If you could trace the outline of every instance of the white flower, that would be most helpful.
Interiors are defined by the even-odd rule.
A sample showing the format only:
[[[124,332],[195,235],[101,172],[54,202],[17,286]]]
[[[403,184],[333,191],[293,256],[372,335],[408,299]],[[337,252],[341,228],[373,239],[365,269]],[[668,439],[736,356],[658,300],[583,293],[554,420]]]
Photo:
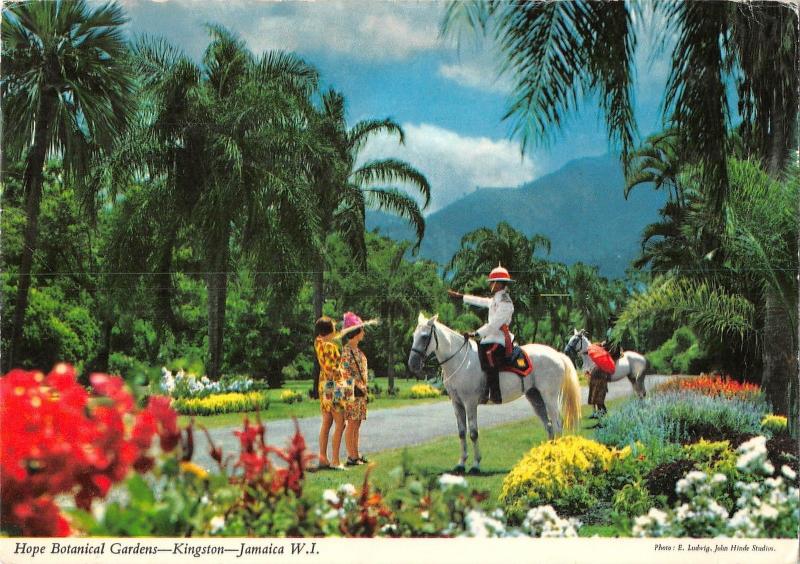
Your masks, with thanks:
[[[727,481],[727,479],[725,475],[720,473],[715,473],[711,480],[712,483],[715,484],[723,483]]]
[[[333,505],[338,504],[340,500],[338,496],[334,490],[330,489],[325,489],[322,496],[324,500]]]
[[[481,511],[472,509],[465,517],[465,520],[469,535],[478,538],[487,538],[496,535],[505,531],[504,525],[499,521],[488,516]]]
[[[210,527],[210,533],[215,534],[223,528],[225,524],[225,519],[223,515],[216,515],[209,521]]]
[[[757,514],[766,519],[776,519],[779,515],[778,510],[771,506],[767,504],[762,504],[760,508],[758,509]]]
[[[648,517],[657,523],[661,526],[665,526],[667,523],[668,514],[656,508],[651,508],[647,516]]]
[[[788,466],[787,465],[783,465],[781,469],[782,474],[788,479],[793,481],[795,480],[797,476],[795,472]]]
[[[338,492],[347,496],[354,496],[356,492],[356,489],[354,485],[349,483],[345,483],[340,485],[338,491]]]
[[[467,487],[467,483],[466,479],[461,476],[446,473],[440,476],[438,481],[442,489],[446,489],[450,487]]]
[[[772,475],[774,472],[774,467],[770,462],[766,461],[767,462],[764,462],[762,467],[764,472],[769,475]]]
[[[428,510],[424,510],[420,512],[420,516],[421,518],[426,520],[429,519],[429,515],[430,515]]]
[[[684,478],[677,481],[675,489],[676,493],[681,494],[688,490],[689,487],[689,483],[687,479]]]
[[[332,520],[337,519],[343,516],[343,511],[332,508],[327,512],[323,515],[323,519],[326,520]]]

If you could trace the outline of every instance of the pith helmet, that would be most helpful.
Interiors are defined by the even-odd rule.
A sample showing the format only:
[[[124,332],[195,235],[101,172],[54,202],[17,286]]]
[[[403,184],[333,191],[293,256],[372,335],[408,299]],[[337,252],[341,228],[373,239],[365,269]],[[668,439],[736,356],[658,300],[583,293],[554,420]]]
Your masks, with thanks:
[[[488,282],[503,282],[508,283],[513,281],[507,269],[498,264],[498,267],[494,268],[490,273],[488,277]]]

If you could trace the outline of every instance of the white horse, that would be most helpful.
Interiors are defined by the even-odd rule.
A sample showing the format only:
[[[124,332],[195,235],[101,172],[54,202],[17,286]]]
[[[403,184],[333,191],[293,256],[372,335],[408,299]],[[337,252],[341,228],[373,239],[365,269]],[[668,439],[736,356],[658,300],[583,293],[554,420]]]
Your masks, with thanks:
[[[647,359],[639,353],[632,351],[624,351],[623,355],[617,360],[615,373],[607,378],[609,382],[615,382],[626,376],[631,383],[636,394],[641,398],[645,397],[646,393],[644,382]],[[574,334],[570,339],[564,350],[565,354],[580,354],[582,358],[582,369],[588,372],[596,366],[587,353],[590,343],[585,330],[574,330]]]
[[[481,457],[478,441],[477,407],[481,400],[486,383],[486,376],[481,368],[476,343],[437,321],[438,314],[429,319],[420,313],[407,366],[414,374],[419,374],[425,359],[434,353],[442,369],[444,385],[451,399],[456,416],[461,447],[461,458],[454,472],[464,472],[467,456],[467,419],[469,422],[469,433],[473,446],[473,465],[470,469],[470,474],[479,473]],[[543,423],[551,440],[565,428],[572,430],[577,429],[580,418],[580,388],[575,368],[571,360],[565,355],[547,346],[539,344],[528,344],[523,347],[533,364],[533,372],[523,379],[511,372],[500,372],[499,379],[503,403],[511,402],[524,394]]]

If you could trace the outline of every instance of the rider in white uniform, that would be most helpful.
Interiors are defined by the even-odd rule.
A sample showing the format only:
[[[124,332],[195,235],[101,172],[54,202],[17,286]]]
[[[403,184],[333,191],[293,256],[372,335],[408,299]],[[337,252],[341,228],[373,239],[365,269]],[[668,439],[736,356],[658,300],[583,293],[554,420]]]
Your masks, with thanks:
[[[493,297],[489,298],[462,294],[448,289],[448,293],[451,297],[462,299],[464,303],[480,307],[489,308],[488,321],[476,331],[465,336],[481,336],[480,347],[480,359],[482,367],[487,374],[488,380],[489,402],[498,404],[502,402],[499,385],[499,367],[503,360],[511,356],[511,348],[514,336],[510,332],[508,328],[512,319],[514,308],[507,286],[512,280],[508,271],[500,265],[489,273],[488,280]]]

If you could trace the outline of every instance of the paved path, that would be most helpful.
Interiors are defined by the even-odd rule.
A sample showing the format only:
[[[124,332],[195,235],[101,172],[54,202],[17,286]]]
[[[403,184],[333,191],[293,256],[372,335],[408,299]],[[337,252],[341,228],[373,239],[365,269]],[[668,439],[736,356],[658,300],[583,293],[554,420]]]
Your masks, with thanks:
[[[448,400],[429,404],[377,410],[368,412],[368,419],[361,425],[360,452],[365,455],[379,451],[424,443],[441,436],[450,436],[457,440],[457,427],[452,405]],[[523,397],[501,406],[483,405],[478,408],[479,430],[529,418],[532,425],[541,425],[541,421],[534,414],[528,401]],[[281,447],[286,446],[294,432],[294,422],[290,419],[266,421],[266,443]],[[216,444],[222,447],[224,455],[239,453],[238,440],[233,431],[239,427],[227,427],[210,430],[211,435]],[[317,454],[320,417],[308,417],[297,420],[305,439],[309,452]],[[194,461],[209,468],[217,467],[208,455],[207,441],[203,433],[197,433]],[[626,378],[609,384],[607,401],[632,394],[633,390]],[[663,376],[650,375],[645,378],[647,390],[668,379]],[[584,386],[581,391],[583,405],[588,398],[588,389]],[[342,462],[347,457],[343,438],[341,450]]]

